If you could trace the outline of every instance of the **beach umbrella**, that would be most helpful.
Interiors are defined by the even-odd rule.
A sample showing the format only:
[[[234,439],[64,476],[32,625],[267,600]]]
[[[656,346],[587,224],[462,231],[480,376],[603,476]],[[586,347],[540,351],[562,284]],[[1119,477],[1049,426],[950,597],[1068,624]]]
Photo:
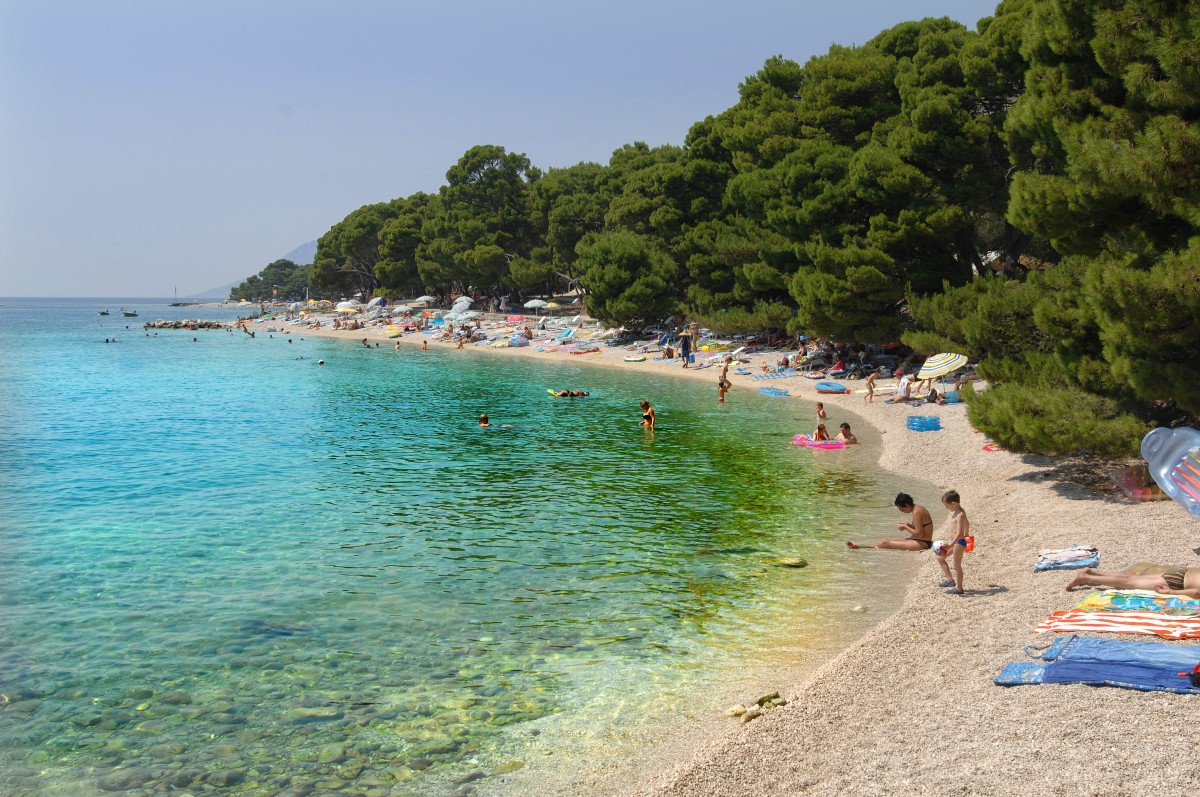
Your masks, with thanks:
[[[557,308],[561,306],[556,302],[552,301],[545,303],[545,307],[550,308]]]
[[[456,298],[453,303],[455,305],[463,304],[468,305],[473,304],[475,300],[469,296],[463,295]]]
[[[385,304],[385,300],[384,297],[373,297],[367,304],[368,309]]]
[[[527,309],[535,309],[545,307],[547,306],[547,302],[539,299],[534,299],[527,302],[522,306]]]
[[[412,301],[415,302],[433,302],[437,300],[436,297],[429,295],[423,295]]]
[[[919,380],[930,379],[943,376],[954,371],[966,363],[968,359],[966,355],[954,353],[941,353],[932,356],[927,359],[915,377]],[[942,385],[944,393],[944,379]]]
[[[917,379],[923,380],[945,375],[957,369],[966,363],[968,359],[966,355],[951,353],[940,353],[932,356],[927,359],[917,374]]]

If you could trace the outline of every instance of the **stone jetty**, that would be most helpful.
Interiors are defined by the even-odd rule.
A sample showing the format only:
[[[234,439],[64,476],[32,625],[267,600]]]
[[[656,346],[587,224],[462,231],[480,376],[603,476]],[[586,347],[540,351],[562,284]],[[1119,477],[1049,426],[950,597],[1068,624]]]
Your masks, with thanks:
[[[219,321],[205,320],[164,320],[160,319],[152,322],[148,322],[144,324],[144,329],[223,329],[227,327],[227,324]]]

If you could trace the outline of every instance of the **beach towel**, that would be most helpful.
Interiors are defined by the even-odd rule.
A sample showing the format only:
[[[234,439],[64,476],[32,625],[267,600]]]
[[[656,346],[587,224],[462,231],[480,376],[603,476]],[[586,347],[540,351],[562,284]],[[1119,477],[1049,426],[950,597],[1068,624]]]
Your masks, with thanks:
[[[1121,633],[1155,635],[1168,639],[1200,639],[1200,617],[1178,617],[1159,612],[1129,611],[1125,612],[1087,611],[1066,610],[1054,612],[1034,629],[1034,633],[1068,632]]]
[[[1160,612],[1167,615],[1192,617],[1200,616],[1200,601],[1180,596],[1159,594],[1140,590],[1107,590],[1089,594],[1074,607],[1072,611],[1111,611],[1120,612],[1133,611]]]
[[[1162,691],[1186,694],[1200,694],[1200,687],[1194,686],[1189,678],[1179,674],[1190,672],[1200,661],[1200,646],[1181,646],[1164,643],[1086,638],[1073,636],[1055,642],[1049,649],[1030,654],[1046,663],[1030,662],[1013,662],[1006,665],[994,680],[997,685],[1010,686],[1047,683],[1109,686],[1146,691]]]
[[[1039,557],[1034,566],[1036,572],[1048,570],[1079,569],[1087,567],[1095,567],[1099,565],[1100,557],[1099,551],[1095,547],[1087,545],[1075,545],[1070,548],[1054,550],[1044,550],[1039,552]]]

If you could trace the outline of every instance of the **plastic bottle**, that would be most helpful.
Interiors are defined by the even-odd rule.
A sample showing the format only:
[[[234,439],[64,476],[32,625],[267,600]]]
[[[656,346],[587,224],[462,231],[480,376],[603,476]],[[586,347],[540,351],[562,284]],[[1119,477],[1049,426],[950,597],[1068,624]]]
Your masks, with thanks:
[[[1141,452],[1148,464],[1149,473],[1164,492],[1187,510],[1194,517],[1200,520],[1200,430],[1193,428],[1170,429],[1161,427],[1152,430],[1145,436],[1141,444]]]

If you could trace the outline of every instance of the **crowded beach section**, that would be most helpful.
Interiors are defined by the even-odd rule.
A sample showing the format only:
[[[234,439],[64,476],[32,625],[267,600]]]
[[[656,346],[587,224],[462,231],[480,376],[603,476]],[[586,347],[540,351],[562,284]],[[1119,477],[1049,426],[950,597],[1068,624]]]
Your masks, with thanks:
[[[642,336],[622,342],[623,330],[604,330],[580,315],[477,314],[456,318],[352,312],[284,314],[239,323],[248,335],[332,336],[394,356],[420,356],[425,349],[474,349],[502,356],[555,360],[705,380],[731,416],[744,401],[789,401],[814,418],[820,401],[832,432],[846,422],[896,488],[913,499],[853,535],[861,557],[915,557],[920,564],[907,594],[889,617],[864,617],[873,630],[814,673],[776,664],[760,674],[762,685],[780,691],[787,703],[750,721],[732,717],[720,734],[666,741],[640,761],[577,762],[571,782],[554,787],[562,793],[582,795],[886,795],[895,793],[994,795],[1015,792],[1058,795],[1196,793],[1200,786],[1195,717],[1200,706],[1196,695],[1072,684],[1005,687],[994,682],[1006,667],[1069,635],[1062,632],[1034,633],[1051,616],[1067,612],[1088,594],[1090,570],[1034,569],[1050,551],[1095,551],[1105,572],[1142,566],[1187,567],[1200,552],[1200,525],[1173,500],[1133,501],[1077,479],[1078,461],[1005,452],[970,427],[964,402],[944,400],[954,381],[902,386],[894,371],[877,375],[870,396],[862,379],[840,381],[849,392],[821,394],[803,372],[823,347],[813,340],[788,349],[697,336],[694,363],[679,358],[676,336]],[[923,544],[868,549],[881,540],[939,539],[952,545],[956,537],[973,538],[973,551],[938,558]],[[509,786],[538,793],[537,772],[513,773]],[[1161,638],[1079,631],[1081,637],[1119,638],[1157,645]],[[1200,653],[1194,637],[1165,643]],[[669,397],[646,395],[651,406],[669,404]],[[912,483],[937,485],[932,492],[915,493]],[[895,399],[896,390],[908,390],[910,402]],[[942,567],[958,558],[962,572]],[[810,434],[814,423],[791,431]],[[958,501],[942,501],[949,490]]]

